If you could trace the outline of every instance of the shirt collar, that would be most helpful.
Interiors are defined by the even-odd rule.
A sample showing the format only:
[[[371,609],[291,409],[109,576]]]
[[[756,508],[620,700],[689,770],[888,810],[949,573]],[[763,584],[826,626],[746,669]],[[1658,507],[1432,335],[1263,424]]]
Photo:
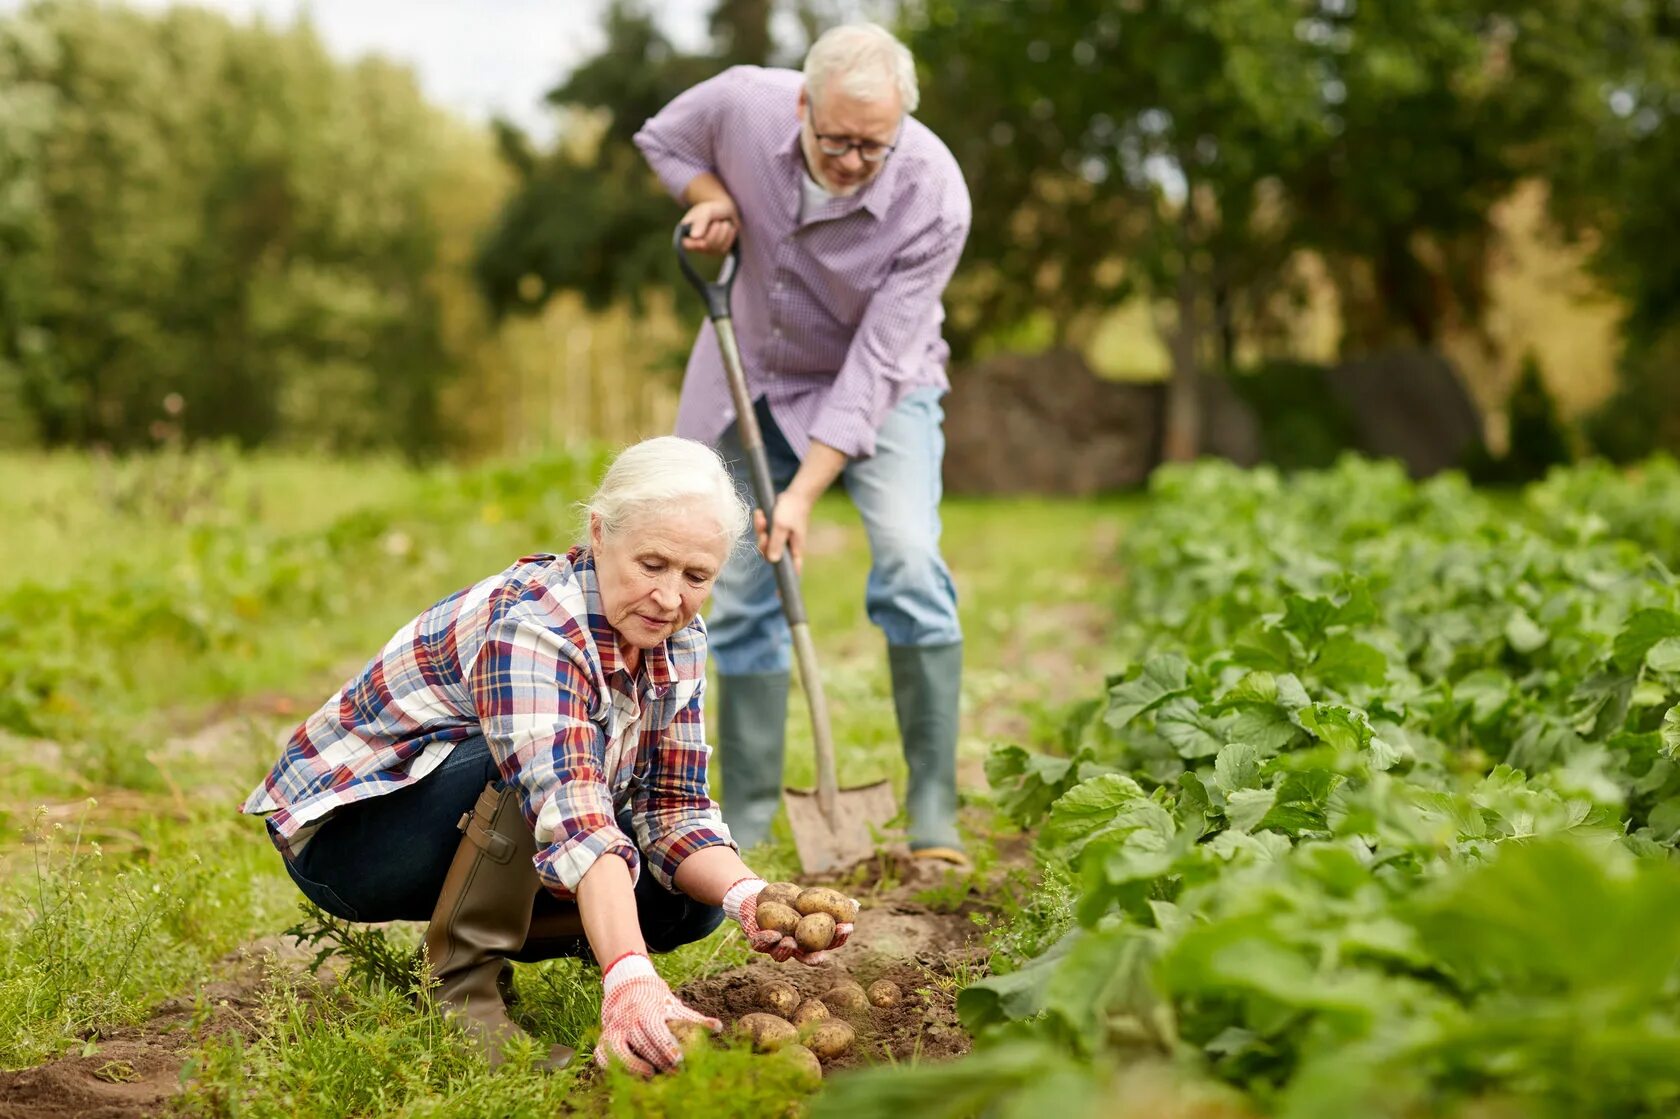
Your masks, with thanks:
[[[594,557],[586,548],[579,546],[570,550],[568,557],[583,589],[588,624],[600,661],[603,679],[608,681],[621,672],[628,674],[620,649],[620,636],[605,615]],[[642,674],[651,686],[653,695],[661,695],[675,681],[666,640],[654,648],[642,651],[641,664]]]

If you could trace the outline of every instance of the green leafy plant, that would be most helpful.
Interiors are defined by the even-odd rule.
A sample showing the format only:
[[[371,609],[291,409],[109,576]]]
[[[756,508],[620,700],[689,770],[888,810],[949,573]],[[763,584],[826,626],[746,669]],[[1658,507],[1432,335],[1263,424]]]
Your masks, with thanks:
[[[1680,593],[1649,521],[1663,518],[1639,481],[1590,468],[1557,472],[1513,505],[1474,493],[1453,475],[1415,485],[1393,466],[1346,459],[1329,471],[1290,478],[1209,464],[1158,471],[1150,510],[1129,531],[1120,556],[1129,573],[1117,642],[1132,658],[1051,755],[1002,746],[987,765],[1001,808],[1038,831],[1035,849],[1053,897],[1075,917],[1055,939],[1029,937],[959,995],[959,1015],[977,1038],[977,1054],[953,1069],[872,1074],[829,1099],[860,1109],[895,1100],[940,1100],[932,1114],[1012,1113],[1097,1099],[1116,1069],[1165,1060],[1241,1089],[1259,1109],[1291,1118],[1446,1112],[1506,1099],[1529,1115],[1666,1114],[1680,1087],[1668,1061],[1680,1021],[1680,945],[1645,928],[1673,928],[1680,876],[1669,860],[1680,825]],[[1561,506],[1588,490],[1628,528]],[[1032,1058],[1054,1072],[1030,1081],[1008,1071]],[[973,1094],[950,1090],[963,1071],[972,1074]],[[1621,960],[1615,944],[1642,941]]]

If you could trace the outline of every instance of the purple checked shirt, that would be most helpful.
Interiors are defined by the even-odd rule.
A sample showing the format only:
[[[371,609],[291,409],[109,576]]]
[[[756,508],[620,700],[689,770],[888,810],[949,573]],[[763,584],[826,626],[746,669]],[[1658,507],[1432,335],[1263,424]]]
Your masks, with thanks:
[[[948,388],[941,296],[961,254],[972,216],[969,197],[958,166],[946,146],[920,122],[906,116],[895,150],[879,174],[851,197],[833,198],[801,218],[801,180],[807,175],[799,145],[798,94],[804,78],[795,71],[738,66],[687,90],[643,126],[634,139],[665,187],[680,200],[687,185],[705,171],[718,175],[741,213],[741,263],[732,298],[732,314],[752,399],[763,398],[793,449],[803,457],[813,438],[855,458],[874,454],[876,433],[892,409],[914,388]],[[688,362],[675,434],[714,444],[735,417],[712,324],[704,324]]]

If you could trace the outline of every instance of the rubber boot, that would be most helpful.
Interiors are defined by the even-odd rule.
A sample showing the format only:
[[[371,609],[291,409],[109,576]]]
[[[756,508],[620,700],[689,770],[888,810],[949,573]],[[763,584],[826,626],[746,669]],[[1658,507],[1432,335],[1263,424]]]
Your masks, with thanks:
[[[772,822],[780,802],[790,673],[785,672],[731,675],[720,677],[719,750],[723,783],[722,816],[739,848],[744,852],[768,839]]]
[[[581,916],[575,905],[566,905],[556,912],[534,914],[523,946],[507,958],[517,962],[531,963],[560,958],[593,958],[585,934]]]
[[[909,840],[911,853],[959,864],[966,862],[957,828],[956,754],[962,660],[962,642],[939,646],[889,646],[889,662],[895,709],[908,771],[906,806],[909,819]]]
[[[498,981],[506,960],[524,946],[531,923],[533,899],[540,885],[534,868],[535,840],[519,809],[515,791],[488,784],[458,825],[464,834],[447,874],[424,939],[429,967],[436,984],[435,997],[440,1007],[480,1045],[492,1067],[502,1063],[505,1042],[525,1032],[508,1018]],[[571,1048],[555,1045],[546,1063],[552,1068],[562,1068],[574,1054]]]

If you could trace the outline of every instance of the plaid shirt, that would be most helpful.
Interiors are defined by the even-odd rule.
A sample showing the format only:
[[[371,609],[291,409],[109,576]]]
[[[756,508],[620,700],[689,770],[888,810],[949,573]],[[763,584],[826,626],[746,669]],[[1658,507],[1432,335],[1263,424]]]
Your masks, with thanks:
[[[593,558],[580,548],[563,557],[540,553],[439,602],[397,632],[378,656],[293,732],[279,763],[241,807],[245,813],[271,813],[267,824],[276,846],[290,858],[334,809],[411,785],[436,768],[459,742],[483,734],[503,778],[515,787],[538,844],[535,865],[544,887],[568,899],[597,858],[610,853],[623,858],[636,879],[643,852],[658,882],[670,889],[678,864],[700,848],[733,842],[708,794],[702,703],[707,646],[700,618],[643,656],[641,672],[633,679],[620,658],[617,635],[603,615]],[[631,805],[637,841],[618,830],[614,806]]]
[[[740,66],[689,89],[644,124],[634,140],[666,188],[680,200],[685,187],[703,172],[716,173],[734,199],[741,216],[741,260],[731,308],[751,399],[765,398],[778,426],[801,457],[814,438],[852,457],[870,457],[884,419],[912,389],[949,387],[945,369],[950,350],[942,337],[942,294],[957,265],[971,222],[970,199],[958,165],[946,146],[921,122],[906,116],[894,151],[878,174],[858,191],[803,213],[801,183],[806,177],[796,105],[803,78],[795,71]],[[735,417],[713,326],[707,320],[688,361],[675,434],[714,444]]]

